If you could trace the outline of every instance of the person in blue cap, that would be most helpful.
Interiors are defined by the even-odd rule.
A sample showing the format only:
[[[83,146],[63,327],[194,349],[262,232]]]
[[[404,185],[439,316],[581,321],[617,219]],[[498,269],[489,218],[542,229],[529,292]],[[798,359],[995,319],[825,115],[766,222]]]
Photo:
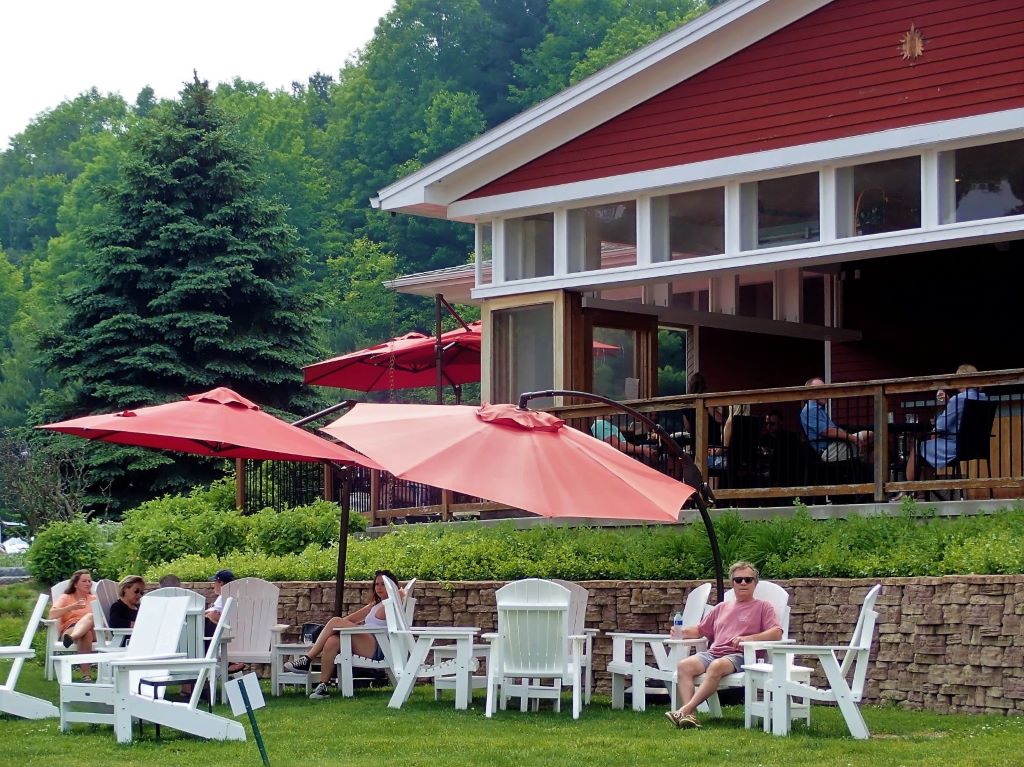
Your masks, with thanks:
[[[220,569],[210,579],[214,584],[215,601],[211,607],[205,611],[205,636],[211,637],[223,611],[224,600],[222,589],[224,585],[233,581],[235,577],[232,571],[228,569]],[[244,670],[244,663],[233,663],[228,666],[228,674],[236,674]]]

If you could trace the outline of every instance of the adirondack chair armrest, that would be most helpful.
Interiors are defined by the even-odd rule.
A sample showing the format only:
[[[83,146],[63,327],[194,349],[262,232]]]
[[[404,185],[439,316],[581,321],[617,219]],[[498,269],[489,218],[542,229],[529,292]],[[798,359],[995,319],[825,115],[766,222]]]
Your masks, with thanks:
[[[481,639],[493,644],[494,641],[498,638],[499,634],[495,632],[489,632],[481,635]]]
[[[670,647],[691,647],[695,648],[707,646],[707,639],[700,637],[701,638],[685,639],[675,639],[667,638],[664,640],[666,645]]]
[[[125,648],[119,648],[119,652],[96,652],[84,654],[67,654],[56,656],[54,660],[61,666],[70,666],[83,664],[102,663],[107,663],[123,654]]]
[[[584,642],[587,638],[585,634],[569,634],[568,639],[572,641],[577,641]]]
[[[597,638],[600,634],[600,630],[595,628],[583,628],[584,634],[592,638]]]
[[[779,640],[749,641],[740,643],[744,653],[744,664],[752,664],[756,662],[756,656],[759,651],[767,651],[775,647],[783,645],[788,646],[795,644],[795,640],[791,639],[783,639]]]
[[[468,636],[474,636],[480,632],[480,627],[411,627],[408,632],[398,632],[401,633],[407,633],[415,637],[424,636],[436,639],[459,639]]]
[[[124,658],[112,662],[111,666],[119,670],[143,670],[151,668],[169,669],[182,668],[200,668],[204,666],[215,668],[218,663],[218,659],[192,658],[186,658],[182,652],[166,656],[146,656],[138,658]]]
[[[30,659],[35,656],[35,651],[32,649],[22,649],[19,647],[0,647],[0,659],[9,660],[21,658]]]
[[[663,642],[670,638],[670,634],[655,634],[645,633],[623,632],[610,632],[606,635],[610,637],[614,640],[646,642]]]
[[[45,626],[48,628],[52,626],[55,627],[59,625],[59,621],[55,618],[43,618],[40,620],[40,624]]]
[[[379,636],[386,636],[388,632],[387,626],[364,627],[366,626],[355,626],[353,627],[339,627],[334,630],[340,635],[369,634]]]
[[[793,643],[784,643],[780,642],[778,645],[767,648],[767,651],[771,657],[777,655],[783,656],[788,655],[812,655],[817,656],[839,652],[844,652],[850,649],[849,645],[800,645]]]

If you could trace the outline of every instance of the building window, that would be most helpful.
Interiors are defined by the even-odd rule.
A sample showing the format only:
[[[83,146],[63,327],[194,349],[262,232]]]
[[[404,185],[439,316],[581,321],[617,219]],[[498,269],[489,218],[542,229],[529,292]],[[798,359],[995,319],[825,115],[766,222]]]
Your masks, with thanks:
[[[837,171],[837,237],[849,237],[917,228],[921,226],[921,164],[919,156],[909,157],[842,168]]]
[[[1024,214],[1024,140],[1011,141],[955,150],[955,221],[959,222]]]
[[[581,272],[637,265],[636,201],[630,200],[582,208],[568,211],[568,272]]]
[[[724,253],[725,212],[724,207],[724,188],[719,187],[670,195],[666,198],[656,198],[655,202],[662,199],[667,200],[668,228],[668,251],[670,260],[678,260]]]
[[[505,239],[504,246],[505,277],[506,281],[552,276],[554,261],[554,213],[543,213],[524,217],[505,220]]]
[[[816,241],[820,238],[819,178],[816,172],[757,182],[757,230],[756,247],[761,248]]]
[[[489,223],[482,223],[477,225],[477,234],[475,254],[477,266],[476,273],[476,285],[486,285],[492,283],[493,243],[493,226]]]
[[[494,311],[492,315],[493,339],[492,357],[493,365],[492,397],[494,402],[517,403],[520,393],[554,388],[553,304],[539,304],[532,306]],[[550,400],[537,400],[533,406],[538,407],[550,404]]]
[[[619,401],[639,398],[639,375],[636,365],[637,332],[634,330],[593,326],[593,391],[598,394]]]

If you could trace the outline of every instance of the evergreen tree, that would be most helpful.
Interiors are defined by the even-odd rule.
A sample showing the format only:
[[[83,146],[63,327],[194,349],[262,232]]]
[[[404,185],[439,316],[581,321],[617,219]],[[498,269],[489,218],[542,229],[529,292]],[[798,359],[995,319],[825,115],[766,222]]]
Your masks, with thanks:
[[[91,232],[82,285],[67,298],[67,316],[59,330],[44,342],[45,357],[61,383],[75,386],[75,410],[99,411],[158,403],[217,386],[229,386],[257,402],[283,409],[302,409],[313,400],[301,382],[300,367],[319,358],[316,299],[299,289],[308,255],[285,220],[284,207],[259,195],[260,180],[252,170],[254,160],[216,104],[212,90],[197,78],[183,89],[179,101],[156,107],[151,118],[129,133],[129,145],[119,181],[105,193],[108,216]],[[102,472],[117,482],[116,472]],[[165,487],[179,484],[168,477]]]

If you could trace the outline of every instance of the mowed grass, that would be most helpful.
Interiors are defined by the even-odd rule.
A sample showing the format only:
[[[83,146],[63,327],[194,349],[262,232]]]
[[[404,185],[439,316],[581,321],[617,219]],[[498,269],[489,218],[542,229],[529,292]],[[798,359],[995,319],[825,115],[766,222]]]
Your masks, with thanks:
[[[792,737],[779,738],[742,728],[742,706],[727,707],[723,720],[704,720],[706,726],[696,731],[675,731],[663,716],[664,706],[656,706],[644,713],[610,710],[608,699],[598,696],[578,721],[572,721],[568,697],[561,712],[522,713],[510,710],[485,719],[483,692],[477,690],[471,710],[455,712],[450,694],[435,704],[430,687],[418,687],[408,705],[397,711],[386,708],[391,690],[359,690],[355,699],[306,700],[302,692],[268,700],[256,716],[273,765],[437,766],[506,765],[600,766],[693,764],[755,767],[759,765],[865,767],[933,765],[984,766],[1024,763],[1024,717],[947,715],[871,706],[862,708],[873,738],[865,743],[850,738],[836,709],[816,706],[811,728],[798,725]],[[77,724],[71,733],[60,734],[57,720],[29,721],[0,717],[0,764],[22,766],[63,764],[109,766],[143,764],[197,766],[261,764],[248,722],[241,717],[250,739],[242,744],[200,741],[164,728],[162,740],[156,741],[152,725],[131,745],[117,746],[110,727]],[[32,597],[29,588],[0,589],[0,644],[17,643],[24,621],[9,612]],[[18,689],[57,702],[57,686],[43,679],[41,662],[26,665]],[[218,706],[216,712],[231,717],[228,707]],[[6,674],[8,664],[0,664],[0,673]]]

